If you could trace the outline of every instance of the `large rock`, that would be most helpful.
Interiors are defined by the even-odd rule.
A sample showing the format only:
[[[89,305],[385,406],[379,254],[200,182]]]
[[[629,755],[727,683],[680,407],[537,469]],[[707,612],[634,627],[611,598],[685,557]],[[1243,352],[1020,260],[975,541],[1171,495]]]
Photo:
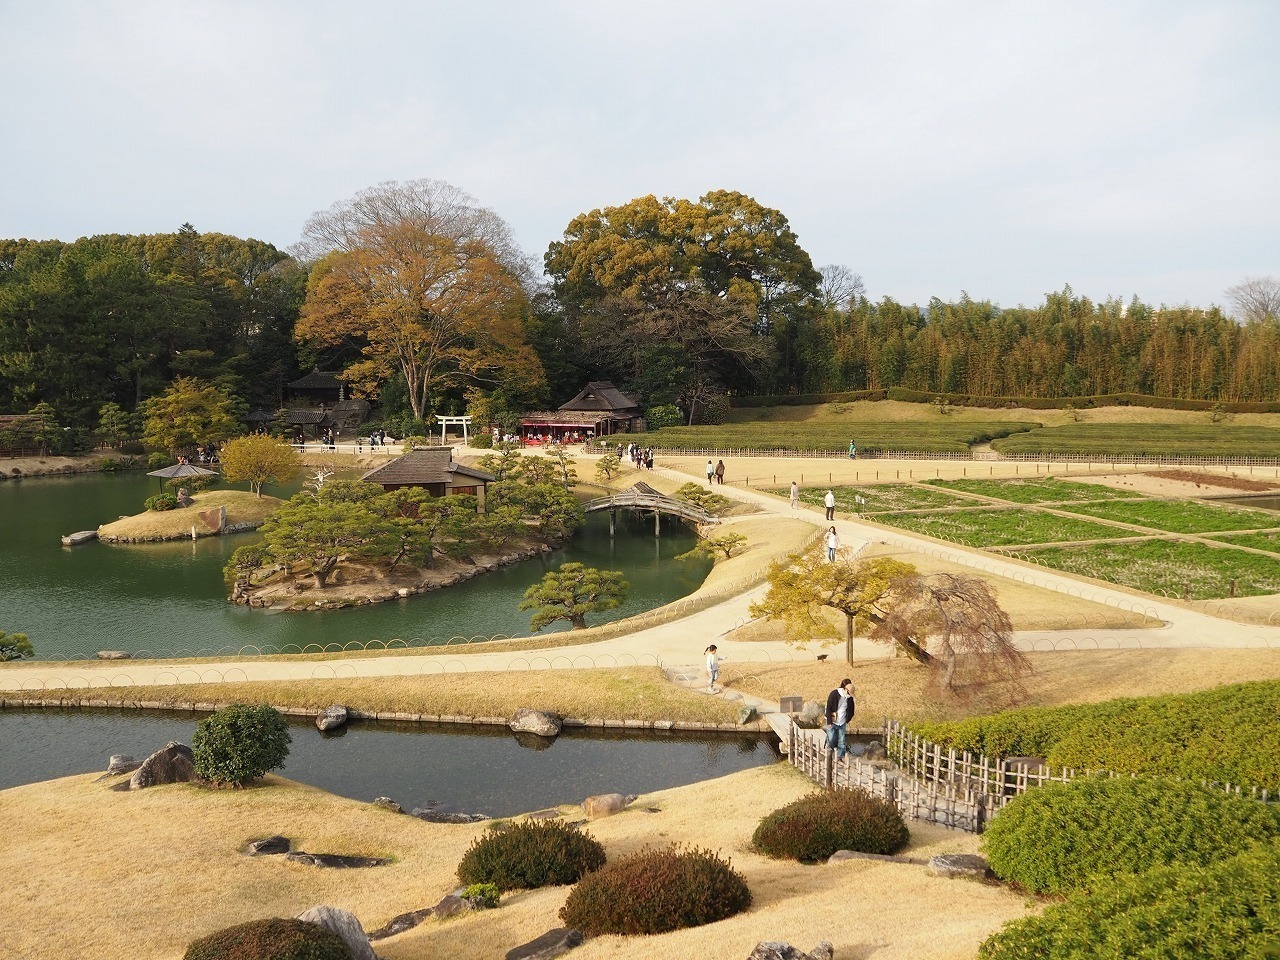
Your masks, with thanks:
[[[129,784],[131,790],[172,783],[189,782],[197,779],[190,747],[172,740],[167,745],[146,758],[133,774]]]
[[[942,854],[931,857],[928,863],[928,871],[935,876],[951,878],[958,877],[984,879],[991,873],[986,859],[976,854]]]
[[[376,797],[372,802],[373,805],[383,808],[393,813],[399,814],[403,812],[402,807],[392,799],[384,796]]]
[[[878,740],[871,740],[864,748],[861,754],[861,758],[869,762],[879,762],[887,759],[887,751],[883,743]]]
[[[346,869],[381,866],[392,862],[389,858],[366,857],[329,854],[316,854],[298,851],[285,854],[285,860],[320,867],[338,869]]]
[[[832,960],[834,953],[833,945],[828,941],[822,941],[809,953],[804,952],[786,942],[778,941],[759,942],[746,960]]]
[[[271,837],[250,842],[247,851],[247,856],[260,856],[284,854],[290,852],[291,842],[286,838],[280,835],[276,835]]]
[[[410,811],[411,815],[428,822],[444,824],[468,824],[481,822],[491,819],[486,815],[480,814],[457,813],[440,811],[432,808],[415,808]]]
[[[318,730],[325,732],[345,725],[348,720],[348,709],[342,705],[329,705],[316,716],[315,724]]]
[[[740,725],[750,723],[758,717],[755,706],[743,706],[738,708],[738,721]]]
[[[566,928],[555,928],[533,940],[512,949],[505,954],[505,960],[549,960],[581,944],[583,940],[583,934],[578,930]]]
[[[808,728],[815,728],[821,726],[825,722],[824,706],[815,701],[806,701],[795,722],[800,726]]]
[[[624,810],[627,802],[626,797],[618,792],[610,794],[599,795],[586,798],[583,803],[583,807],[589,820],[597,819],[615,814]]]
[[[102,660],[121,660],[132,659],[132,654],[126,651],[114,650],[97,651],[97,659]]]
[[[323,905],[312,908],[298,915],[297,919],[322,926],[342,939],[354,960],[378,960],[362,927],[355,915],[347,911]]]
[[[509,728],[515,733],[530,733],[545,737],[555,737],[560,733],[562,725],[562,718],[557,714],[525,708],[519,708],[509,722]]]

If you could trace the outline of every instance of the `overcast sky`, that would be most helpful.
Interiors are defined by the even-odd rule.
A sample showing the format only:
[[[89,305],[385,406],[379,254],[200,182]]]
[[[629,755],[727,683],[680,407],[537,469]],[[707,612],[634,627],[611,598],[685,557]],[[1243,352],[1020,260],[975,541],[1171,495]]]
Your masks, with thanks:
[[[649,195],[695,198],[712,189],[737,189],[784,213],[817,266],[840,263],[863,275],[870,295],[924,304],[933,296],[1032,304],[1065,284],[1094,299],[1135,296],[1154,304],[1225,304],[1225,289],[1247,276],[1280,275],[1280,3],[1270,0],[1023,2],[763,2],[732,0],[378,2],[118,0],[0,0],[0,145],[0,236],[70,239],[92,234],[173,232],[180,224],[292,246],[309,215],[380,181],[438,178],[462,188],[508,221],[525,251],[538,260],[575,214]]]

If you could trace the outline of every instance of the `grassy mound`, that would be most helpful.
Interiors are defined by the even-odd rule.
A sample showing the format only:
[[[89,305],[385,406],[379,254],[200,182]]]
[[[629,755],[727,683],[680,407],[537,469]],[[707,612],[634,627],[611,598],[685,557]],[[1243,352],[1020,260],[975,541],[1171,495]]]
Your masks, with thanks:
[[[250,523],[259,524],[284,502],[270,496],[256,497],[251,492],[236,490],[209,490],[192,495],[193,506],[160,512],[148,511],[105,524],[98,528],[100,539],[109,540],[179,539],[189,537],[194,526],[197,536],[206,536],[214,533],[199,517],[199,513],[219,507],[226,507],[228,525]]]

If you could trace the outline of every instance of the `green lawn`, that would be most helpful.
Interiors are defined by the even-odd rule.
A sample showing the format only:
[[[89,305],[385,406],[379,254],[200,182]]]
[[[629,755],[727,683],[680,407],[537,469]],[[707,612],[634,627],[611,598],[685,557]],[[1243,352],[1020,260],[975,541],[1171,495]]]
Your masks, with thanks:
[[[1215,536],[1210,539],[1232,546],[1239,545],[1280,554],[1280,533],[1246,533],[1223,536]]]
[[[1118,584],[1149,593],[1181,598],[1189,586],[1189,599],[1222,599],[1230,596],[1230,581],[1236,580],[1236,597],[1280,593],[1280,560],[1226,548],[1216,548],[1193,542],[1151,540],[1135,543],[1093,545],[1019,552],[1019,558],[1033,559],[1053,568]]]
[[[1199,533],[1280,527],[1280,518],[1275,514],[1241,508],[1234,509],[1191,501],[1148,500],[1118,501],[1077,505],[1062,508],[1074,513],[1123,522],[1174,533]]]
[[[1103,460],[1149,455],[1208,456],[1253,456],[1280,457],[1280,427],[1203,423],[1072,423],[1051,427],[1042,427],[995,440],[992,445],[998,452],[1046,457],[1070,454],[1095,456]]]
[[[876,517],[879,522],[969,546],[988,547],[1061,542],[1084,541],[1128,536],[1125,530],[1086,521],[1060,517],[1039,511],[1011,509],[1007,510],[970,510],[945,513],[884,515]]]
[[[956,506],[976,506],[978,501],[941,491],[910,484],[880,484],[876,485],[833,487],[838,511],[868,514],[886,511],[929,509]],[[825,488],[807,488],[800,491],[802,502],[820,507],[824,505]],[[860,504],[855,501],[855,496],[861,496],[866,502]]]
[[[835,452],[847,451],[850,439],[855,440],[859,449],[868,452],[877,451],[964,452],[972,445],[1038,427],[1037,423],[1022,421],[968,421],[947,417],[939,417],[933,420],[863,422],[850,423],[838,419],[786,422],[738,422],[712,426],[670,427],[629,437],[640,445],[657,449],[684,448],[734,448],[754,450],[813,450]]]
[[[1142,495],[1132,491],[1122,491],[1098,484],[1075,482],[1047,476],[1024,479],[996,480],[965,479],[925,481],[930,485],[1019,503],[1029,504],[1136,498]]]

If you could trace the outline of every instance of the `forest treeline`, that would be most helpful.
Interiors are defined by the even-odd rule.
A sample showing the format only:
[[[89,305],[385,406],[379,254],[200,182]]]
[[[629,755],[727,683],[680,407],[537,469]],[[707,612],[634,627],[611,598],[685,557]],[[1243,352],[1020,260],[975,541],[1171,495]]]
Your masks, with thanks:
[[[267,242],[181,228],[172,234],[95,236],[73,242],[0,240],[0,414],[51,408],[60,424],[94,429],[106,403],[132,412],[181,377],[208,381],[232,398],[239,412],[285,405],[287,384],[311,368],[344,371],[352,392],[381,404],[380,416],[470,412],[494,420],[570,398],[589,380],[611,379],[651,408],[678,409],[685,422],[702,422],[726,397],[904,388],[934,394],[1033,398],[1125,394],[1226,402],[1269,401],[1280,397],[1280,320],[1273,309],[1240,323],[1217,307],[1153,307],[1136,298],[1095,303],[1065,287],[1036,306],[1007,308],[967,297],[919,306],[866,297],[861,280],[845,267],[815,268],[782,214],[732,191],[714,191],[695,201],[648,197],[578,215],[546,253],[541,277],[517,249],[504,222],[464,193],[437,180],[373,187],[308,222],[299,260]]]

